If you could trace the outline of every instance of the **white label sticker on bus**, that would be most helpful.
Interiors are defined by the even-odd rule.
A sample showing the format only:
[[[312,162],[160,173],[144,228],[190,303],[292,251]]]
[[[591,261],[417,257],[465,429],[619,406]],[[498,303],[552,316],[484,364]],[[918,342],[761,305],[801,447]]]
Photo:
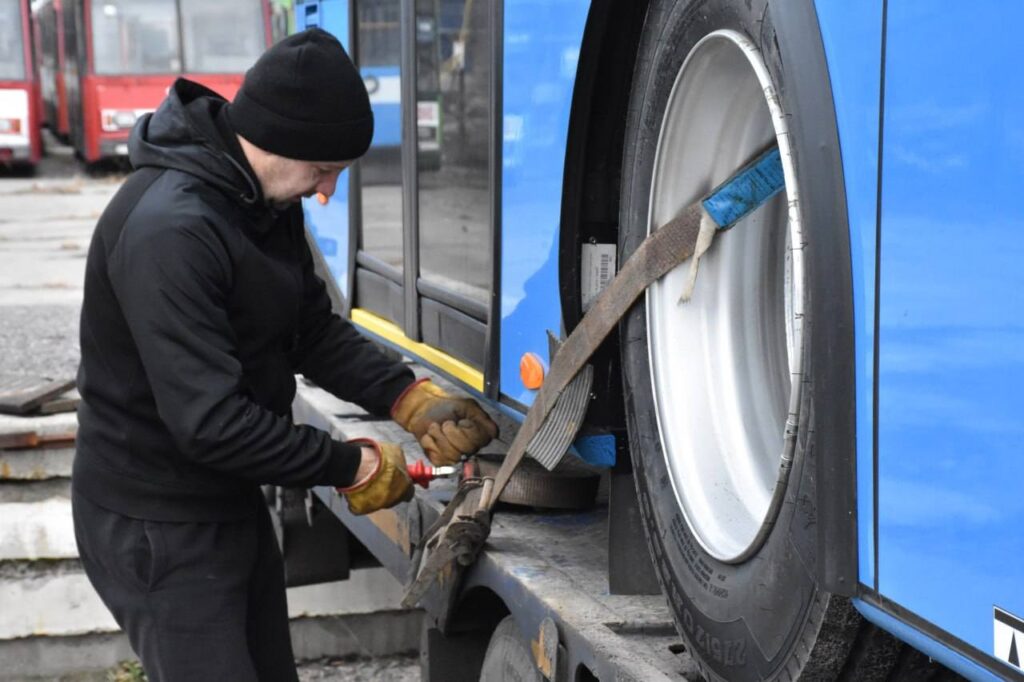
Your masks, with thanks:
[[[585,243],[582,248],[581,269],[581,289],[583,310],[586,311],[615,275],[616,269],[616,244],[595,244]]]

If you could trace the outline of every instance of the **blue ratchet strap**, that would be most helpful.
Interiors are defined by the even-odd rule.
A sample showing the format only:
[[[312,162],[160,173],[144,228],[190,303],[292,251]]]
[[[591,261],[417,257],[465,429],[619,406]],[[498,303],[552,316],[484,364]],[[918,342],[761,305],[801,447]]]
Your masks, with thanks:
[[[777,146],[773,146],[712,191],[701,203],[708,216],[723,230],[729,228],[785,188],[785,182],[780,152]]]

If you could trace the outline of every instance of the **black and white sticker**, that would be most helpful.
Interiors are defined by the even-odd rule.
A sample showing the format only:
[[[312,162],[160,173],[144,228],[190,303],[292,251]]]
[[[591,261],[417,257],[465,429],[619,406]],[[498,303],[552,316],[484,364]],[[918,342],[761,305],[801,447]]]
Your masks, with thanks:
[[[593,302],[616,274],[616,244],[596,244],[584,243],[582,247],[581,260],[581,282],[582,304],[584,312],[588,310]]]
[[[995,657],[1019,669],[1024,670],[1022,663],[1024,659],[1024,620],[1013,615],[997,607],[994,607],[994,653]]]

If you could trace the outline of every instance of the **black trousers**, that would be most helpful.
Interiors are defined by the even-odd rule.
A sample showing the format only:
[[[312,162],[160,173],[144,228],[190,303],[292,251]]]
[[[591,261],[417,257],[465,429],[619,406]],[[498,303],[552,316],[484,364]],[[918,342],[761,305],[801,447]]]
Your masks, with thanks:
[[[109,511],[72,492],[72,505],[76,538],[85,573],[130,640],[131,646],[141,661],[150,682],[294,682],[298,679],[290,640],[282,559],[265,504],[260,500],[254,517],[241,521],[206,523],[173,523],[134,519]]]

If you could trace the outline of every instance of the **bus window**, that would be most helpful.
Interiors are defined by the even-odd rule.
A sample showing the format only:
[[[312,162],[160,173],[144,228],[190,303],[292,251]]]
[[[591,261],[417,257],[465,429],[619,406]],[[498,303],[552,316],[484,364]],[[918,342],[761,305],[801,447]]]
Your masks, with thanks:
[[[26,78],[24,61],[22,31],[21,4],[19,0],[0,0],[0,80],[11,80],[20,81]]]
[[[191,73],[241,73],[250,67],[263,51],[265,44],[263,9],[260,0],[220,0],[215,3],[205,0],[181,0],[182,24],[182,39],[185,59],[184,70]]]
[[[401,39],[399,0],[360,0],[356,5],[357,29],[357,49],[356,61],[367,87],[374,116],[374,139],[370,150],[359,163],[361,204],[360,243],[363,252],[401,274],[403,266],[401,153]],[[393,281],[388,272],[377,272]],[[390,317],[389,311],[379,310]]]
[[[92,20],[95,73],[108,75],[125,74],[164,74],[181,72],[181,63],[178,33],[176,4],[174,0],[96,0],[92,5]]]
[[[488,4],[466,0],[417,0],[417,95],[419,190],[420,269],[422,279],[480,304],[462,312],[473,314],[486,310],[492,281],[489,178],[491,105],[490,94],[491,29]]]

